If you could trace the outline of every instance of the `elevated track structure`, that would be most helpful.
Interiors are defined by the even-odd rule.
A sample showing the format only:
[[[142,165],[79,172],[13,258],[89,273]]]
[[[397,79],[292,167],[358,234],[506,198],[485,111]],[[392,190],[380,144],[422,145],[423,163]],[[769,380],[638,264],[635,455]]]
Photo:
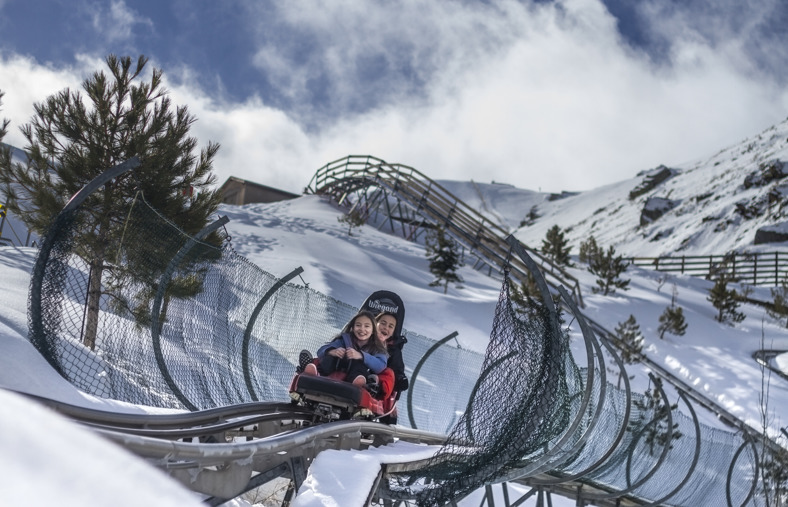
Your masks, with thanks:
[[[311,461],[324,449],[365,449],[397,439],[436,445],[431,458],[383,465],[365,503],[389,505],[450,505],[476,490],[515,481],[530,486],[529,494],[506,504],[519,505],[529,496],[553,493],[574,497],[579,505],[763,505],[770,486],[763,483],[758,467],[773,445],[739,422],[733,430],[707,426],[698,421],[687,386],[676,384],[684,412],[671,403],[655,376],[651,393],[632,393],[625,368],[602,327],[583,317],[578,284],[558,269],[417,171],[368,157],[363,163],[352,156],[320,169],[309,186],[414,240],[428,228],[442,225],[477,258],[477,267],[501,275],[502,288],[485,357],[446,344],[408,333],[406,364],[418,364],[400,422],[409,421],[411,428],[364,421],[341,421],[317,424],[311,413],[284,402],[300,348],[311,348],[343,326],[356,309],[291,282],[298,270],[281,279],[265,273],[234,252],[225,241],[221,247],[207,240],[223,226],[220,220],[189,237],[139,199],[128,202],[120,238],[108,245],[113,254],[101,284],[101,306],[95,310],[95,337],[85,340],[91,272],[75,237],[84,229],[86,197],[109,181],[135,168],[135,160],[109,170],[72,198],[44,237],[34,268],[29,299],[30,341],[63,377],[89,394],[140,404],[186,410],[181,414],[148,416],[108,413],[39,400],[159,466],[214,506],[276,478],[286,476],[292,484],[283,501],[287,505],[304,480]],[[554,301],[556,296],[581,331],[584,357],[574,358]],[[535,282],[541,297],[524,306],[510,298],[509,279]],[[625,381],[622,390],[606,380],[610,369]],[[199,289],[182,295],[182,283]]]
[[[390,232],[416,242],[432,229],[440,226],[474,258],[473,268],[500,276],[503,266],[509,266],[514,280],[529,284],[531,275],[520,259],[511,255],[511,246],[505,241],[510,232],[462,201],[438,183],[412,167],[394,163],[388,163],[376,157],[352,155],[334,161],[318,169],[304,192],[327,196],[339,205]],[[578,280],[536,250],[524,246],[529,255],[535,259],[545,277],[551,285],[566,287],[578,305],[583,306]]]

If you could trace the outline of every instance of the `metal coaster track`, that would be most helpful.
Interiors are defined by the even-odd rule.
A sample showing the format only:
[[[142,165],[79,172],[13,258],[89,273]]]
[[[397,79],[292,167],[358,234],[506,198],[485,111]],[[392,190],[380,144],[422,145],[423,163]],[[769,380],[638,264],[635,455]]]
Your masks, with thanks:
[[[376,210],[385,214],[392,232],[396,232],[395,224],[400,223],[400,232],[405,238],[416,234],[406,228],[406,223],[423,228],[427,224],[443,226],[452,237],[471,250],[483,264],[496,273],[509,264],[513,278],[523,281],[528,279],[529,271],[518,255],[511,255],[514,242],[536,261],[546,282],[555,290],[562,286],[567,289],[578,306],[583,308],[581,291],[577,279],[554,264],[540,253],[519,242],[501,227],[462,201],[436,182],[412,167],[389,163],[370,155],[351,155],[326,164],[317,171],[304,192],[328,196],[339,205],[346,205],[355,193],[355,199],[350,206],[363,209],[368,217]],[[752,430],[733,414],[646,356],[639,359],[659,375],[732,426],[741,431],[752,434]],[[624,346],[615,335],[595,321],[586,317],[594,332],[602,339],[618,347]],[[402,218],[409,208],[413,213],[409,219]],[[393,207],[386,197],[390,197],[397,202]],[[370,188],[381,191],[370,196]]]
[[[328,449],[365,449],[371,446],[392,442],[397,439],[414,443],[443,444],[446,436],[435,433],[366,421],[340,421],[313,425],[314,412],[288,403],[248,403],[194,412],[167,414],[127,414],[86,408],[23,393],[18,393],[49,407],[72,420],[84,425],[135,454],[152,461],[190,489],[211,497],[204,502],[208,505],[218,505],[279,477],[288,477],[291,482],[289,498],[293,496],[305,478],[310,463],[322,451]]]
[[[397,233],[408,239],[415,240],[424,230],[440,226],[456,241],[470,251],[476,258],[474,269],[487,269],[489,274],[498,273],[508,264],[514,279],[523,283],[529,283],[529,271],[517,256],[513,256],[506,238],[510,233],[458,198],[438,183],[412,167],[399,164],[391,164],[370,155],[350,155],[319,168],[304,191],[308,194],[326,195],[340,206],[348,206],[367,219],[381,213],[384,217],[380,227],[387,225],[392,233]],[[527,247],[528,254],[536,260],[548,283],[555,288],[562,286],[567,287],[578,306],[584,307],[578,280],[537,251]]]
[[[218,505],[278,478],[286,478],[292,481],[283,506],[292,499],[306,477],[309,465],[320,452],[327,449],[362,450],[398,439],[406,442],[436,445],[445,444],[446,435],[367,421],[340,421],[315,425],[309,423],[313,414],[289,403],[250,403],[192,412],[165,414],[135,414],[112,412],[83,407],[24,393],[17,393],[49,407],[64,416],[91,429],[103,437],[148,460],[190,489],[208,496],[203,502],[207,505]],[[548,473],[512,480],[532,489],[520,500],[536,495],[557,495],[574,498],[581,487],[586,495],[598,490],[579,481],[566,481],[556,484],[539,484],[552,478]],[[644,501],[624,495],[613,499],[598,500],[595,504],[601,506],[642,505]],[[405,463],[382,465],[378,479],[400,469],[423,466],[419,460],[409,465]],[[377,481],[369,493],[370,500],[376,497],[386,505],[401,505],[386,499]]]

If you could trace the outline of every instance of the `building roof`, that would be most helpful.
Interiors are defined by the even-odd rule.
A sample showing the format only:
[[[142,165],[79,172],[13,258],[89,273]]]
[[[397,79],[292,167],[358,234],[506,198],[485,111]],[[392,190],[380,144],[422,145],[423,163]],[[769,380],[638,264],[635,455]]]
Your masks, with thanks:
[[[231,176],[221,185],[220,190],[223,195],[223,203],[240,205],[242,204],[275,202],[292,199],[300,196],[299,195],[283,190],[271,187],[254,182]]]

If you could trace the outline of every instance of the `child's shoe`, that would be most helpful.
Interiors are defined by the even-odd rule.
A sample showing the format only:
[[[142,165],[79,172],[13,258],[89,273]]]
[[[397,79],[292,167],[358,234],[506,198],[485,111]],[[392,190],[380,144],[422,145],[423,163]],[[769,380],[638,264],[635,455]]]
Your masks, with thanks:
[[[299,365],[297,369],[298,373],[304,372],[307,365],[312,363],[313,357],[311,353],[307,350],[302,350],[299,355]]]
[[[367,379],[366,388],[370,393],[373,397],[377,397],[380,392],[380,386],[379,379],[378,375],[374,374],[370,374]]]

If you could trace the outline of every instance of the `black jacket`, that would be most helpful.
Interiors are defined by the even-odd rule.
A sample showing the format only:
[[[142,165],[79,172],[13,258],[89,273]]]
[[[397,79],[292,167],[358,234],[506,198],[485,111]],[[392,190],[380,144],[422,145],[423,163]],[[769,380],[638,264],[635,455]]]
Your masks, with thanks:
[[[397,391],[405,391],[408,387],[408,380],[405,371],[405,367],[402,352],[403,347],[407,342],[407,338],[404,336],[396,336],[388,340],[387,347],[389,356],[387,366],[393,370],[395,377],[395,385],[394,389]]]

